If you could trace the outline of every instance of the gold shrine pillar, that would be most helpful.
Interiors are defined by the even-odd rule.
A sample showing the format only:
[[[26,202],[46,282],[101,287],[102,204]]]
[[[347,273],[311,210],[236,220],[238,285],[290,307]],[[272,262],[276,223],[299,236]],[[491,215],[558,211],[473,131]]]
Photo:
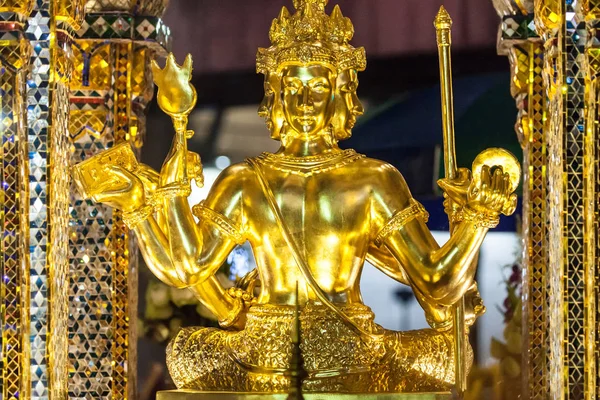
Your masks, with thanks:
[[[1,160],[0,223],[3,228],[0,239],[1,298],[0,319],[1,346],[0,387],[2,399],[60,399],[71,398],[118,399],[135,398],[137,268],[135,247],[119,216],[104,208],[80,201],[72,192],[69,168],[72,163],[121,141],[132,140],[139,148],[144,132],[144,108],[153,95],[148,61],[168,43],[168,30],[159,19],[167,1],[107,1],[93,2],[81,0],[0,0],[0,110]]]
[[[30,50],[25,35],[26,20],[33,6],[33,1],[20,3],[3,1],[0,5],[2,13],[2,23],[0,27],[2,38],[0,66],[0,123],[2,139],[0,168],[2,187],[0,194],[0,221],[2,228],[2,235],[0,239],[1,298],[2,304],[0,331],[2,336],[0,349],[3,362],[0,374],[0,384],[2,399],[13,399],[29,390],[29,385],[25,375],[29,372],[24,366],[28,364],[29,359],[25,350],[29,344],[25,335],[28,329],[27,293],[20,289],[26,286],[29,267],[27,263],[27,223],[28,204],[26,200],[27,184],[25,168],[27,164],[27,128],[25,124],[26,118],[26,72],[29,64]]]
[[[2,276],[0,284],[2,303],[0,318],[2,363],[0,377],[2,399],[63,399],[67,397],[68,315],[66,282],[68,277],[69,149],[68,134],[69,90],[72,68],[70,53],[75,30],[79,29],[83,16],[83,0],[2,0],[0,4],[0,51],[2,55],[0,60],[1,144],[1,166],[2,182],[0,219],[2,224],[0,265]]]
[[[136,347],[138,257],[133,237],[123,223],[120,212],[103,205],[82,199],[74,185],[71,190],[69,275],[69,393],[78,398],[111,399],[135,399],[137,354]],[[149,62],[168,47],[169,31],[160,18],[167,4],[168,0],[87,0],[86,5],[86,17],[73,47],[75,67],[71,88],[69,126],[71,149],[71,163],[75,164],[117,144],[128,141],[140,149],[145,133],[145,107],[151,99],[154,91]]]
[[[519,110],[517,129],[524,151],[525,174],[523,224],[524,246],[523,293],[523,379],[523,399],[596,399],[598,392],[598,282],[598,246],[599,172],[597,158],[600,142],[598,132],[599,127],[597,78],[600,66],[600,51],[596,31],[600,2],[561,0],[499,0],[494,3],[502,16],[500,51],[509,56],[513,73],[512,86]]]

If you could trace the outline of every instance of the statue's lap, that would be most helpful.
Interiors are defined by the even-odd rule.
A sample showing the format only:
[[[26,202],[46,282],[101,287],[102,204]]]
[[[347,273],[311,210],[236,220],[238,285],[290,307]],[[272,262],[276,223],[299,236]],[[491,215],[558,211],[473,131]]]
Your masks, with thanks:
[[[451,337],[429,330],[402,332],[386,331],[374,323],[374,316],[368,307],[359,304],[341,308],[366,331],[381,334],[381,339],[373,341],[361,338],[327,308],[321,305],[309,304],[301,312],[302,340],[301,345],[305,368],[311,376],[303,382],[306,393],[314,392],[339,393],[432,392],[449,390],[454,380],[454,368]],[[167,362],[173,379],[179,388],[208,391],[253,392],[277,393],[287,391],[290,383],[283,373],[288,369],[292,352],[291,331],[294,320],[294,308],[286,306],[255,306],[250,309],[245,329],[237,333],[208,328],[187,328],[181,331],[167,349]]]

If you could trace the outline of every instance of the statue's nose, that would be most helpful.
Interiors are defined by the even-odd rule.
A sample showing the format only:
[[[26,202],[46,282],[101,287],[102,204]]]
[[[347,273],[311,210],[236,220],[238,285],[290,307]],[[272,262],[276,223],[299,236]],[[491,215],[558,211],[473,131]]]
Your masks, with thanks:
[[[299,99],[299,104],[298,106],[299,110],[305,112],[312,111],[313,108],[312,99],[310,95],[310,91],[307,87],[303,87],[300,94]]]

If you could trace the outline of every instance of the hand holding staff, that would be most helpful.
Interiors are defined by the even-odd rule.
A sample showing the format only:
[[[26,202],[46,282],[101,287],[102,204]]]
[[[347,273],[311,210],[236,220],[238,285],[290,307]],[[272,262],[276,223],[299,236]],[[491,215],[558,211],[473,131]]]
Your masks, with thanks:
[[[436,29],[440,68],[442,108],[443,134],[445,177],[450,180],[455,179],[457,172],[455,148],[454,117],[451,57],[451,34],[452,20],[445,8],[441,6],[434,23]],[[467,384],[466,352],[465,309],[464,297],[455,305],[453,324],[454,328],[455,376],[455,384],[458,394],[462,396],[466,392]],[[453,226],[450,226],[450,232],[453,233]]]

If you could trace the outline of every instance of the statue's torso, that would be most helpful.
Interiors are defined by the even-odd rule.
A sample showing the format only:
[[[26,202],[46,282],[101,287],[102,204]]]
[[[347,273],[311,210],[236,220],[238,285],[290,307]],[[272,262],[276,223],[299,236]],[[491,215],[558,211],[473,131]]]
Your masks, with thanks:
[[[315,280],[332,301],[342,303],[361,302],[358,283],[367,252],[377,232],[372,220],[373,196],[387,196],[382,190],[378,166],[383,165],[379,160],[361,159],[333,169],[313,174],[300,174],[283,171],[264,162],[262,169],[280,209],[285,223],[307,263]],[[243,191],[244,229],[252,247],[262,281],[262,292],[258,303],[267,304],[294,304],[296,282],[299,283],[301,301],[314,300],[316,296],[309,288],[275,219],[260,185],[256,184],[246,184]]]

